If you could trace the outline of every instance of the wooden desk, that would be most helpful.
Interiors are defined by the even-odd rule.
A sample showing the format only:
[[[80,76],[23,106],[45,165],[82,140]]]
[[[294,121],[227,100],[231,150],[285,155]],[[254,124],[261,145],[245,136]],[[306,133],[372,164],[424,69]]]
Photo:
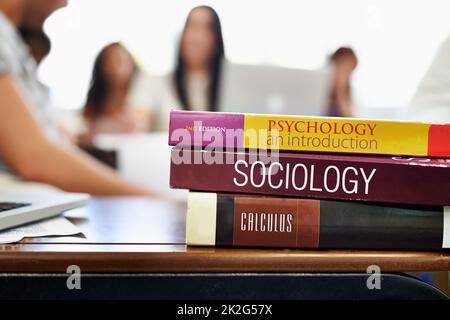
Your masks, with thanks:
[[[66,216],[83,231],[84,236],[27,239],[18,244],[0,245],[0,272],[9,273],[65,273],[68,265],[77,264],[83,272],[98,273],[155,273],[256,272],[260,273],[269,272],[358,272],[365,273],[369,265],[378,265],[383,272],[437,271],[450,270],[450,253],[434,252],[344,251],[278,250],[246,249],[191,248],[185,247],[185,205],[139,198],[100,198],[92,200],[89,206],[67,212]]]

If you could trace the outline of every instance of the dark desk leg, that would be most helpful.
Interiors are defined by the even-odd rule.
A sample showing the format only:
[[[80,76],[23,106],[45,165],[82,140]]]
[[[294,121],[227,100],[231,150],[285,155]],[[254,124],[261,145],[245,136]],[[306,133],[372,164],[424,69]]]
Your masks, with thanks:
[[[12,274],[0,276],[0,299],[158,299],[167,300],[178,299],[183,300],[212,299],[255,300],[276,299],[299,300],[334,300],[363,299],[367,300],[388,299],[449,299],[446,295],[432,286],[405,274],[381,274],[381,289],[368,290],[367,285],[368,274],[298,274],[119,274],[114,275],[106,274],[86,274],[81,276],[81,290],[69,290],[66,285],[67,275],[59,274],[44,275],[46,274],[28,275]]]

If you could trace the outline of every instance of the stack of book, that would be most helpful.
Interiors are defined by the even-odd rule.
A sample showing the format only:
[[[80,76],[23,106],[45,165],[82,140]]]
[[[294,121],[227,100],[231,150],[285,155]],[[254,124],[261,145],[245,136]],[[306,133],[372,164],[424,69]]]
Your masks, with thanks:
[[[189,189],[187,220],[187,245],[343,249],[443,250],[450,247],[450,179],[450,124],[433,124],[410,122],[273,115],[172,111],[170,116],[169,145],[173,146],[172,151],[170,182],[171,187]]]

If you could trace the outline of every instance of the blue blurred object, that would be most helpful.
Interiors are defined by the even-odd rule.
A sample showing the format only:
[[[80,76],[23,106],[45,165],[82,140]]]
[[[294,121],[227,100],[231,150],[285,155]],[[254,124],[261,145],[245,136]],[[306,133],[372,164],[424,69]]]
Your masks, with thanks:
[[[416,278],[429,284],[434,285],[434,277],[432,272],[415,272],[411,273],[408,273],[412,276]]]

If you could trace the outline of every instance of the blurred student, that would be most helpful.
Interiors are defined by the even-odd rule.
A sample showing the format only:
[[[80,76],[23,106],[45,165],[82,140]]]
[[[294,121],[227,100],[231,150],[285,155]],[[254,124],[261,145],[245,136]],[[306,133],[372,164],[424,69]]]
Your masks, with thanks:
[[[36,64],[18,30],[25,28],[29,30],[42,30],[43,23],[50,14],[59,8],[66,5],[67,1],[61,0],[0,0],[0,157],[0,173],[6,173],[18,175],[25,180],[49,184],[67,191],[83,192],[100,195],[151,195],[151,193],[134,186],[122,180],[111,170],[74,148],[64,147],[57,143],[58,139],[56,127],[52,121],[48,110],[47,95],[43,90],[37,78],[36,69]]]
[[[218,102],[220,74],[222,62],[224,55],[224,46],[219,17],[212,7],[203,6],[192,9],[188,16],[181,38],[176,67],[173,78],[178,100],[183,108],[189,110],[216,111]]]
[[[156,119],[157,127],[161,129],[167,129],[168,123],[168,116],[170,109],[194,110],[199,111],[217,111],[219,102],[221,71],[224,58],[224,46],[220,20],[215,10],[208,6],[200,6],[192,9],[187,18],[180,40],[175,69],[172,74],[138,83],[135,89],[135,100],[137,105],[147,105],[157,112]]]
[[[23,27],[18,30],[22,39],[26,45],[31,56],[34,60],[37,68],[47,56],[50,52],[51,48],[51,42],[50,38],[46,35],[43,29],[32,29]],[[76,139],[69,130],[62,125],[58,123],[58,131],[62,138],[71,143],[76,143]],[[42,88],[42,93],[46,92],[47,96],[47,100],[49,100],[50,93],[50,89],[45,85],[43,83],[39,82]]]
[[[410,104],[409,116],[415,119],[420,119],[426,121],[450,121],[450,36],[443,43],[439,49],[429,69],[421,81]]]
[[[83,116],[87,125],[87,131],[83,139],[84,144],[90,144],[91,139],[98,133],[133,133],[148,132],[150,128],[150,119],[149,114],[128,104],[128,98],[131,85],[139,71],[133,58],[127,49],[119,43],[112,43],[102,49],[96,59],[94,64],[90,87],[87,96],[86,103],[83,110]]]
[[[356,69],[358,62],[356,55],[352,49],[347,47],[341,47],[335,51],[331,57],[332,71],[331,88],[328,116],[349,117],[353,116],[351,85],[351,76],[354,70]]]
[[[20,28],[19,32],[23,40],[27,46],[31,55],[35,61],[38,66],[49,53],[51,49],[51,42],[49,38],[42,29],[36,30],[25,28]]]

